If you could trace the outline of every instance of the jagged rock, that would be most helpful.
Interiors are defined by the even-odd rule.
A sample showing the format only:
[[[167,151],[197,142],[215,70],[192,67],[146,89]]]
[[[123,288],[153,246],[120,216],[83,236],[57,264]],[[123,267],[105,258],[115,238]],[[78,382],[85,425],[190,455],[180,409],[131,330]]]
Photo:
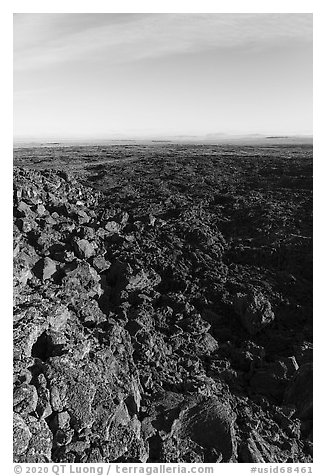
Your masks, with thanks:
[[[142,270],[134,276],[131,276],[128,281],[129,281],[126,287],[127,290],[132,292],[135,291],[143,291],[146,289],[151,289],[158,285],[161,281],[161,277],[153,270],[151,269],[147,272]]]
[[[78,223],[82,224],[87,223],[91,220],[91,218],[87,212],[85,210],[81,209],[76,209],[75,215],[77,218]]]
[[[40,374],[37,378],[37,391],[38,399],[37,404],[36,411],[39,417],[44,419],[48,417],[52,414],[52,408],[50,404],[50,392],[47,386],[47,382],[44,374]]]
[[[75,243],[76,247],[76,251],[79,258],[83,258],[87,259],[91,257],[95,254],[95,250],[94,245],[87,240],[85,239],[80,239],[82,240],[77,240]]]
[[[295,352],[295,358],[299,365],[302,365],[306,363],[311,363],[313,360],[313,348],[312,343],[306,342],[304,342],[300,345],[298,345],[294,346]]]
[[[258,449],[256,444],[253,438],[249,438],[245,441],[244,441],[240,444],[239,451],[239,455],[241,459],[243,462],[256,463],[265,463],[266,461],[260,450]],[[268,459],[269,461],[269,458],[265,458]]]
[[[25,453],[27,449],[32,435],[27,425],[22,417],[18,414],[14,412],[13,419],[13,448],[14,454],[16,458]]]
[[[117,222],[113,221],[108,221],[105,226],[105,229],[110,235],[119,234],[120,230],[121,230],[121,226]]]
[[[39,278],[44,281],[49,279],[56,273],[57,269],[57,265],[51,258],[47,257],[46,257],[38,261],[33,269],[33,273]]]
[[[301,434],[300,427],[301,427],[300,420],[292,418],[296,410],[292,407],[282,406],[283,407],[276,408],[275,419],[276,422],[282,430],[284,430],[286,434],[290,437],[299,439]]]
[[[56,416],[55,427],[59,429],[62,429],[69,428],[70,418],[70,416],[68,412],[66,411],[62,411],[64,412],[59,412]]]
[[[36,213],[40,216],[41,216],[45,215],[47,211],[44,205],[42,204],[38,204],[40,205],[37,205],[36,209]]]
[[[19,460],[29,463],[47,463],[51,461],[51,452],[52,448],[53,436],[45,420],[38,420],[32,416],[28,416],[26,420],[31,436],[26,454],[23,460],[21,459]]]
[[[73,416],[75,428],[80,430],[87,427],[91,426],[95,419],[91,407],[91,403],[95,395],[96,389],[89,375],[83,371],[77,370],[67,356],[61,356],[57,357],[53,357],[46,368],[46,378],[50,383],[50,401],[52,409],[57,412],[61,412],[68,409]]]
[[[186,409],[182,410],[178,418],[174,421],[170,434],[175,443],[175,461],[183,461],[183,456],[182,452],[186,450],[186,446],[190,441],[198,445],[209,453],[208,457],[209,461],[204,460],[203,462],[215,462],[211,460],[225,462],[236,461],[237,451],[237,446],[234,427],[235,415],[229,406],[223,404],[217,397],[212,397],[201,402],[195,402]]]
[[[291,403],[297,406],[298,413],[302,419],[312,420],[313,398],[313,369],[311,363],[306,363],[299,368],[294,375],[292,380],[289,384],[286,390],[284,397],[284,403],[288,404]]]
[[[200,355],[206,355],[208,356],[214,353],[219,349],[219,345],[218,343],[210,333],[202,333],[196,340],[196,352]]]
[[[200,315],[198,314],[192,314],[192,315],[184,319],[179,322],[179,326],[187,332],[192,333],[190,334],[198,335],[207,333],[211,326],[206,320],[202,319]]]
[[[29,216],[34,217],[35,215],[31,209],[28,204],[23,201],[22,201],[18,203],[16,210],[16,216],[19,218],[25,217]]]
[[[82,300],[75,305],[75,311],[78,317],[85,325],[89,326],[94,325],[92,326],[98,325],[107,321],[107,317],[105,315],[101,310],[95,300],[90,300],[89,299],[82,301]]]
[[[112,264],[103,257],[105,256],[95,256],[93,260],[92,265],[97,272],[100,273],[101,273],[109,269],[111,265]]]
[[[27,234],[31,232],[33,230],[37,228],[37,224],[33,218],[29,215],[25,218],[19,218],[16,220],[16,224],[19,229],[22,233]]]
[[[101,279],[93,267],[92,267],[86,262],[80,262],[78,263],[74,263],[72,268],[68,267],[68,265],[65,269],[65,276],[62,281],[65,291],[71,299],[80,298],[83,294],[86,298],[86,295],[93,297],[96,295],[101,296],[102,292],[100,284]],[[78,266],[73,266],[76,264]]]
[[[37,259],[36,255],[33,257],[26,253],[20,253],[18,250],[15,257],[14,255],[14,287],[21,286],[25,286],[29,279],[33,277],[31,270],[34,264]]]
[[[288,358],[284,358],[268,365],[255,371],[250,381],[253,391],[274,397],[280,399],[282,399],[289,378],[291,378],[298,367],[293,356]]]
[[[96,231],[93,227],[89,226],[81,226],[80,229],[80,233],[82,237],[83,238],[87,240],[96,240]]]
[[[72,450],[72,449],[78,452],[78,444],[73,445],[75,446],[69,445],[72,441],[74,434],[74,430],[72,429],[67,428],[63,430],[61,429],[57,430],[54,436],[54,446],[56,447],[60,447],[65,446],[67,452]],[[89,446],[84,444],[81,449],[84,450]]]
[[[243,326],[250,334],[254,335],[273,321],[275,317],[269,301],[260,293],[256,293],[245,295],[238,293],[234,299],[234,308],[240,319]]]
[[[28,383],[23,383],[23,384],[15,388],[13,398],[13,404],[15,412],[21,415],[26,415],[32,413],[36,410],[38,399],[38,395],[35,386],[27,384]]]
[[[45,223],[49,225],[56,225],[57,223],[57,219],[58,215],[53,216],[51,216],[55,214],[53,214],[50,215],[45,217]]]
[[[41,314],[40,310],[33,308],[29,309],[23,310],[17,319],[21,324],[14,329],[14,360],[23,362],[32,355],[32,349],[38,338],[48,327],[47,321],[47,317]]]
[[[14,462],[39,463],[51,462],[52,434],[45,421],[43,420],[38,420],[31,416],[26,416],[24,420],[19,415],[14,413],[14,425],[13,440]]]
[[[289,456],[288,452],[283,460],[281,454],[282,454],[281,450],[278,445],[274,445],[269,443],[266,439],[259,435],[257,431],[253,430],[247,440],[242,441],[239,447],[239,452],[240,462],[259,463],[263,463],[270,462],[279,463],[283,461],[285,462]]]
[[[49,327],[55,331],[59,331],[64,329],[65,328],[70,315],[68,308],[65,306],[58,306],[57,308],[52,311],[50,316],[49,317]]]

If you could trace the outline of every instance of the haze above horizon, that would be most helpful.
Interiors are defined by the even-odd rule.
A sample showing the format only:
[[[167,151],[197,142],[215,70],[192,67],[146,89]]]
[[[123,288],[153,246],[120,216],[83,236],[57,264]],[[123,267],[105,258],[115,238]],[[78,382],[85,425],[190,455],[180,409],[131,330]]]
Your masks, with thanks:
[[[273,135],[312,135],[312,14],[14,14],[14,137],[46,139],[91,138],[164,138],[173,136],[242,135],[252,134]]]

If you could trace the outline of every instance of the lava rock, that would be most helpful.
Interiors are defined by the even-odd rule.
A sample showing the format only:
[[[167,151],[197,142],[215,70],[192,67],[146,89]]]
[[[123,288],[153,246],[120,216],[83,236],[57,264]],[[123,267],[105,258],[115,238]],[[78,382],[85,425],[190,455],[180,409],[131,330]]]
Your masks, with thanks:
[[[21,415],[26,415],[32,413],[36,410],[38,399],[38,395],[35,386],[27,384],[28,383],[23,383],[23,384],[15,388],[13,398],[13,403],[15,412]]]
[[[182,410],[178,418],[174,421],[171,432],[171,436],[177,443],[177,448],[180,444],[179,441],[191,441],[204,448],[214,449],[217,456],[221,454],[220,462],[229,462],[236,461],[237,451],[237,447],[234,424],[235,422],[235,415],[229,406],[221,402],[217,397],[212,397],[190,405],[188,409]]]
[[[36,411],[39,417],[44,419],[48,417],[52,414],[52,408],[50,402],[50,392],[47,386],[47,382],[44,374],[40,374],[37,378],[37,389],[38,399],[37,404]]]
[[[240,319],[243,326],[251,335],[255,335],[274,320],[275,316],[270,303],[264,295],[260,293],[254,293],[245,295],[238,293],[234,299],[234,308]]]
[[[44,419],[38,420],[32,416],[28,416],[26,422],[28,426],[31,436],[26,454],[23,461],[29,463],[47,463],[51,461],[51,453],[53,442],[53,435]]]
[[[54,309],[51,309],[51,313],[49,317],[49,325],[52,330],[57,331],[61,331],[61,330],[65,329],[68,320],[70,316],[70,313],[67,307],[63,305],[59,306]]]
[[[13,419],[13,443],[14,461],[18,461],[15,458],[19,457],[26,452],[32,435],[27,425],[22,417],[18,414],[14,412]]]
[[[47,211],[44,205],[43,204],[39,204],[38,206],[37,204],[36,211],[37,215],[42,216],[44,216],[47,212]]]
[[[35,215],[32,211],[28,204],[23,201],[20,201],[17,206],[16,209],[16,216],[19,218],[25,217],[29,216],[34,217]]]
[[[95,256],[93,260],[92,265],[97,272],[100,273],[101,273],[109,269],[111,265],[112,264],[103,257],[105,256]]]
[[[76,252],[79,258],[83,258],[87,259],[91,257],[95,254],[95,248],[93,244],[87,240],[85,239],[80,239],[82,240],[78,240],[74,243],[75,245]]]
[[[312,397],[305,387],[311,372],[304,369],[312,354],[309,290],[310,248],[308,218],[309,185],[305,176],[309,161],[305,149],[291,148],[288,159],[279,148],[259,151],[259,160],[242,150],[208,148],[168,145],[169,153],[161,156],[161,149],[133,149],[137,160],[96,163],[90,158],[83,171],[83,182],[92,181],[93,188],[85,187],[74,178],[50,168],[43,149],[33,148],[32,154],[21,151],[23,168],[14,168],[14,412],[14,459],[18,462],[84,463],[117,461],[128,463],[310,462],[312,453],[311,413]],[[55,168],[67,168],[81,151],[77,148],[55,149]],[[103,151],[97,146],[86,149],[97,158]],[[42,156],[35,171],[33,161],[39,152]],[[131,149],[118,147],[122,158]],[[287,189],[281,185],[280,174],[286,178]],[[288,233],[288,222],[299,236]],[[274,315],[271,302],[277,313],[277,322],[273,326]],[[96,179],[87,172],[97,171]]]
[[[292,404],[296,405],[299,414],[302,419],[307,420],[311,420],[313,412],[313,368],[311,363],[306,363],[299,368],[294,375],[286,390],[284,397],[284,404]]]
[[[40,279],[44,281],[49,279],[56,273],[57,269],[57,264],[51,258],[47,257],[45,257],[38,261],[33,269],[33,273]]]
[[[192,314],[191,316],[187,317],[179,322],[179,326],[184,330],[194,335],[198,335],[207,333],[211,326],[211,325],[198,314]]]
[[[210,333],[203,333],[205,334],[200,334],[200,335],[196,340],[196,351],[195,351],[197,355],[201,355],[210,356],[210,355],[215,353],[219,348],[219,344],[218,343]]]
[[[161,282],[161,278],[154,270],[150,269],[151,270],[147,271],[142,270],[137,274],[135,276],[131,276],[127,285],[126,289],[131,292],[136,291],[143,291],[146,289],[151,289],[157,286]]]
[[[105,229],[109,234],[110,235],[119,234],[120,230],[121,230],[121,226],[117,222],[113,221],[108,221],[105,225]]]

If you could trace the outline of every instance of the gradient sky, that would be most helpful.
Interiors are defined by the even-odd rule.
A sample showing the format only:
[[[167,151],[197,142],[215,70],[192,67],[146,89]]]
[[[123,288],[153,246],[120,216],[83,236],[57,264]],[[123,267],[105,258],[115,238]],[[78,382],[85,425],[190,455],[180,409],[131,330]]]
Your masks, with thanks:
[[[162,135],[199,135],[215,133],[312,134],[312,14],[45,14],[14,14],[14,137],[52,138],[108,138],[121,135],[131,136]]]

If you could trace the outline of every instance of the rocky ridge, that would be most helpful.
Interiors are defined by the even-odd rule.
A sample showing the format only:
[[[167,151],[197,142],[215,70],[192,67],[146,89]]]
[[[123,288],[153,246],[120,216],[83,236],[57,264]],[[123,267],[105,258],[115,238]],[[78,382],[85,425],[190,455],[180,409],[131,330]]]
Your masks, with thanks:
[[[81,184],[72,175],[58,171],[34,171],[16,167],[14,173],[14,459],[18,462],[288,462],[308,462],[312,460],[312,346],[300,336],[295,339],[279,318],[277,297],[263,285],[246,285],[236,279],[237,269],[231,262],[234,247],[200,205],[161,215],[148,212],[137,218],[103,194]]]

